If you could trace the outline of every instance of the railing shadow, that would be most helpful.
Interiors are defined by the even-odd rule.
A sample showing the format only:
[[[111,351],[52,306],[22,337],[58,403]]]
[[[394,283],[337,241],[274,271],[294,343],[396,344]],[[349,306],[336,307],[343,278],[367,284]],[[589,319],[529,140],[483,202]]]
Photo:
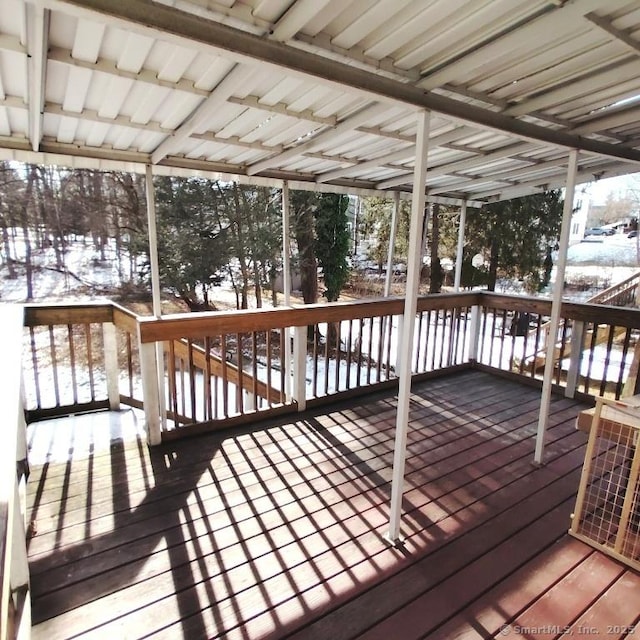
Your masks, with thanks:
[[[405,549],[392,549],[382,540],[387,524],[396,401],[378,393],[363,403],[345,402],[309,412],[284,424],[282,420],[230,433],[213,434],[153,448],[114,446],[105,457],[94,453],[82,471],[47,468],[40,478],[44,486],[57,477],[63,492],[66,472],[70,479],[61,503],[60,528],[40,534],[31,542],[35,621],[61,616],[39,626],[42,634],[63,625],[67,636],[90,631],[116,637],[125,628],[130,638],[156,632],[167,637],[204,637],[232,632],[239,637],[254,638],[258,632],[276,638],[303,629],[319,616],[340,607],[457,539],[500,511],[498,499],[509,505],[527,495],[518,479],[531,472],[529,436],[535,427],[535,390],[518,407],[499,405],[499,388],[488,374],[475,372],[456,377],[458,383],[442,382],[414,389],[405,494],[403,532],[409,541]],[[456,392],[464,381],[474,381],[462,399]],[[34,487],[36,498],[50,490]]]

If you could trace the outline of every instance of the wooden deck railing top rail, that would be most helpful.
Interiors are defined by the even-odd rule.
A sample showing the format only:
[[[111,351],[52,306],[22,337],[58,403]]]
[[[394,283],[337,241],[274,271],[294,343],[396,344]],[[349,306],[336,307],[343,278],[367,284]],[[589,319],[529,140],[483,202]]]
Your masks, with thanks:
[[[592,322],[595,321],[605,322],[619,326],[634,328],[640,328],[640,309],[622,308],[603,304],[579,303],[564,301],[561,308],[561,318]],[[533,313],[546,316],[551,314],[551,301],[545,299],[484,292],[480,292],[478,296],[479,302],[482,306],[508,311]]]
[[[636,272],[624,280],[604,290],[589,298],[588,302],[595,304],[604,304],[615,305],[619,301],[626,304],[637,299],[637,290],[640,283],[640,272]]]
[[[176,339],[188,336],[194,338],[215,334],[257,332],[289,327],[306,326],[326,322],[330,323],[378,316],[401,315],[404,310],[404,298],[394,297],[344,302],[249,310],[176,314],[159,318],[140,317],[140,336],[143,343]],[[418,312],[479,304],[479,292],[442,294],[421,297],[418,302]]]

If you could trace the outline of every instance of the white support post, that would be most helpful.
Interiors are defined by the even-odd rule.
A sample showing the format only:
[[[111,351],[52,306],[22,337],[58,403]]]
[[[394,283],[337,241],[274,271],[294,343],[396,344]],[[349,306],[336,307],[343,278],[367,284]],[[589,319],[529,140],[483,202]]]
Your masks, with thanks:
[[[153,314],[158,319],[161,315],[161,300],[159,270],[158,249],[156,219],[155,195],[154,190],[152,169],[150,165],[146,165],[145,186],[147,209],[147,214],[149,245],[149,252],[151,275]]]
[[[401,349],[401,360],[398,372],[399,378],[398,405],[397,409],[389,527],[388,540],[393,544],[400,543],[400,524],[402,505],[411,384],[411,361],[421,266],[422,226],[424,212],[430,112],[422,110],[417,117],[416,151],[413,187],[406,294],[405,299]]]
[[[149,252],[151,272],[153,316],[160,318],[162,314],[161,307],[161,290],[160,283],[156,218],[155,195],[153,181],[153,175],[151,165],[146,165],[145,186],[147,206],[147,214],[149,245]],[[157,380],[158,409],[160,418],[161,429],[166,429],[165,394],[164,395],[165,383],[164,348],[162,343],[158,341],[155,345],[154,364],[156,368],[155,373]],[[150,422],[148,415],[146,422]],[[145,402],[145,414],[147,410]]]
[[[480,305],[473,305],[471,309],[469,357],[471,362],[477,362],[479,346],[480,324]]]
[[[290,257],[291,253],[290,232],[290,205],[289,186],[287,181],[284,181],[282,191],[282,231],[283,245],[282,249],[283,271],[283,285],[284,305],[288,307],[291,303],[291,280]],[[284,360],[280,365],[284,367],[285,397],[287,402],[291,402],[292,398],[291,363],[292,358],[291,347],[291,329],[287,326],[284,330],[284,342],[285,346],[284,355]]]
[[[114,323],[109,322],[102,325],[105,360],[105,366],[107,389],[110,411],[119,411],[120,407],[119,380],[118,354],[117,345],[117,337],[116,328]]]
[[[398,225],[399,210],[400,196],[399,192],[394,192],[394,202],[392,212],[392,216],[388,249],[387,266],[386,276],[384,290],[384,297],[389,297],[391,290],[391,286],[393,271],[393,267],[395,248],[395,240],[397,235]]]
[[[298,411],[304,411],[306,408],[306,355],[307,333],[307,327],[294,327],[294,383],[293,396],[298,405]]]
[[[460,219],[458,233],[458,237],[456,261],[454,283],[454,289],[457,293],[460,289],[463,257],[466,216],[467,204],[464,200],[461,205]]]
[[[161,443],[160,395],[159,393],[157,369],[156,357],[157,353],[155,343],[142,343],[139,338],[139,352],[142,384],[144,411],[145,409],[145,427],[149,446],[153,446]]]
[[[534,457],[534,462],[540,465],[543,461],[546,432],[548,424],[554,366],[554,355],[560,318],[570,229],[573,206],[578,159],[578,151],[574,149],[570,151],[569,158],[559,251],[553,294],[550,324],[546,349],[544,375]]]
[[[571,346],[569,367],[567,374],[567,378],[565,392],[565,397],[570,398],[574,398],[579,378],[580,370],[582,359],[585,324],[583,321],[574,321],[571,331],[571,335],[570,346]]]

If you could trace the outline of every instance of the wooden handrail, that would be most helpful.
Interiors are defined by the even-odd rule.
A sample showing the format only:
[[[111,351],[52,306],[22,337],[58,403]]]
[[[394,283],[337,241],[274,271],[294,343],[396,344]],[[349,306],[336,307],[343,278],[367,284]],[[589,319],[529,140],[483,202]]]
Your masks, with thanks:
[[[640,310],[624,308],[601,304],[563,302],[561,309],[561,318],[591,322],[603,322],[623,327],[640,328]],[[480,304],[487,307],[509,311],[526,312],[542,315],[551,315],[551,300],[483,292],[480,295]]]
[[[31,327],[46,325],[101,323],[113,321],[113,312],[115,305],[111,303],[79,303],[77,304],[56,304],[42,305],[30,304],[24,306],[24,326]]]
[[[632,289],[637,289],[640,283],[640,273],[636,272],[624,280],[598,293],[590,298],[587,302],[595,304],[614,304],[616,300],[621,294],[625,294]]]
[[[326,322],[333,323],[342,321],[403,314],[404,308],[404,299],[397,297],[344,302],[307,305],[296,307],[285,307],[250,310],[178,314],[157,318],[140,318],[140,334],[142,343],[179,339],[184,337],[201,338],[209,335],[259,332],[279,328],[305,326]],[[454,308],[460,306],[478,304],[478,293],[455,293],[420,297],[418,304],[418,311]]]

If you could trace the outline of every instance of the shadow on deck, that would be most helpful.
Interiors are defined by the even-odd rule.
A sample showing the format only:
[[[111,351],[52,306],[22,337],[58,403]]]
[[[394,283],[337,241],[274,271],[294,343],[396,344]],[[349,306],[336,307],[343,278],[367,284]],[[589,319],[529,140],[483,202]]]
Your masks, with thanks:
[[[618,638],[637,620],[640,603],[640,576],[567,535],[587,438],[573,426],[582,404],[556,396],[552,401],[546,465],[538,469],[531,465],[540,391],[475,371],[432,380],[414,388],[409,435],[402,549],[390,548],[382,538],[387,526],[395,417],[395,397],[376,395],[234,433],[219,433],[147,449],[139,438],[88,451],[67,461],[34,465],[30,483],[30,512],[38,533],[29,543],[35,638],[248,638],[351,639],[489,637],[507,632],[528,637],[559,637],[564,627]]]

